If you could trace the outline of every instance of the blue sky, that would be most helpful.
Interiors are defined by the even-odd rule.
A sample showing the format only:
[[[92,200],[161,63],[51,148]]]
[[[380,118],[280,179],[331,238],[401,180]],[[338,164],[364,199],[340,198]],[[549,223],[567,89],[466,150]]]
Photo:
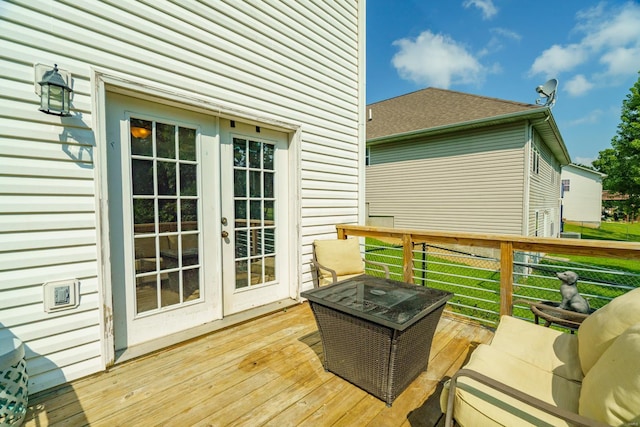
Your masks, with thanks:
[[[428,87],[435,87],[468,93],[533,104],[539,96],[534,89],[552,77],[558,79],[557,100],[552,111],[573,162],[588,164],[598,156],[599,151],[610,148],[620,120],[621,105],[640,75],[640,1],[538,0],[367,0],[367,103],[372,103]]]

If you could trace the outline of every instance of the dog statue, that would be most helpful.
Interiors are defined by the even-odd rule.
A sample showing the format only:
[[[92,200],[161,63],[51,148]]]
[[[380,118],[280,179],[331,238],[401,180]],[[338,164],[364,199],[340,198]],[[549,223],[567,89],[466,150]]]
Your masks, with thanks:
[[[577,282],[579,275],[572,271],[557,272],[556,275],[562,283],[560,287],[560,292],[562,296],[562,301],[559,306],[559,308],[586,314],[589,314],[590,308],[587,300],[578,293]]]

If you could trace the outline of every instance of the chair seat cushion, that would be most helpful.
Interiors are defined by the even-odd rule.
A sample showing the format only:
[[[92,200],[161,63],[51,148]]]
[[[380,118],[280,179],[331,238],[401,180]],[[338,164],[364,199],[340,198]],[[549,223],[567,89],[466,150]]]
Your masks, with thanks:
[[[579,404],[579,414],[598,420],[610,425],[640,425],[640,322],[630,327],[615,340],[593,366],[584,379]]]
[[[332,269],[340,276],[355,274],[362,274],[364,271],[364,263],[360,252],[359,241],[355,238],[347,239],[323,240],[314,241],[316,259],[322,265]],[[320,273],[322,277],[331,277],[330,273],[321,269]]]
[[[326,276],[320,277],[319,284],[321,286],[331,285],[333,283],[331,274],[330,276]],[[341,276],[337,276],[337,281],[339,282],[354,277],[361,275],[363,273],[358,273],[356,274],[347,275]]]
[[[539,368],[507,353],[482,343],[473,352],[469,362],[465,367],[478,372],[556,406],[577,414],[580,391],[580,383],[572,381]],[[535,426],[546,425],[563,426],[568,424],[559,419],[468,378],[461,377],[456,388],[454,407],[455,420],[462,426]],[[449,389],[446,383],[441,396],[441,410],[446,412]]]
[[[580,361],[578,355],[578,339],[576,335],[564,333],[554,329],[548,328],[509,316],[502,316],[491,345],[495,349],[506,353],[546,371],[570,380],[582,381],[583,377]]]
[[[579,356],[585,377],[591,368],[614,341],[619,336],[630,326],[640,322],[640,287],[615,298],[605,306],[597,310],[583,321],[578,331],[578,340]]]

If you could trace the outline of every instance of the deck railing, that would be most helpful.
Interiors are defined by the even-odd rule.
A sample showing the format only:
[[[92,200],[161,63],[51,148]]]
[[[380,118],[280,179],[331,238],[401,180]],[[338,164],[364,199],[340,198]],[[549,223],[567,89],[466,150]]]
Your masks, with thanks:
[[[336,226],[338,237],[343,239],[349,236],[369,238],[393,243],[401,255],[395,264],[401,266],[400,279],[409,283],[426,284],[430,264],[426,259],[426,247],[449,247],[446,258],[453,258],[458,247],[470,247],[477,253],[488,250],[496,257],[482,256],[485,260],[492,259],[495,272],[495,292],[499,294],[499,310],[498,315],[513,315],[514,283],[519,290],[528,286],[522,278],[531,275],[522,271],[540,268],[535,266],[542,254],[552,254],[575,255],[608,259],[615,258],[640,261],[640,243],[596,240],[527,237],[478,233],[447,232],[377,227],[341,224]],[[614,283],[610,285],[624,292],[640,285],[640,275],[631,273],[633,283],[620,285]],[[607,269],[608,278],[616,271]],[[416,265],[420,263],[419,257],[422,257],[422,269]],[[464,293],[464,286],[460,286],[459,292]],[[523,258],[535,260],[523,262]]]

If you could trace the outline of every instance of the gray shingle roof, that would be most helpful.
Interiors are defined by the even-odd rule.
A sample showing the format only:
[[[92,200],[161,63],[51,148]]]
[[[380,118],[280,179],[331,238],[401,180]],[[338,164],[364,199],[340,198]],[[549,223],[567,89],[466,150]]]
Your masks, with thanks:
[[[536,109],[541,109],[540,105],[522,103],[494,98],[435,88],[427,88],[418,91],[374,103],[367,106],[367,117],[371,114],[372,120],[368,121],[366,127],[367,140],[407,132],[461,123]]]

